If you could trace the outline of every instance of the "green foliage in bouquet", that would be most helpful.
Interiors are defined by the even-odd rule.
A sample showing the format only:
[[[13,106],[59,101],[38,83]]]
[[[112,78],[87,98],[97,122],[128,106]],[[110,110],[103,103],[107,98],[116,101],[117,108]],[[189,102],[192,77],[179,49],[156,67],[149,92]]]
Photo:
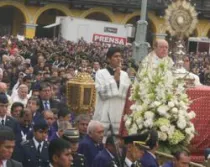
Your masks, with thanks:
[[[186,148],[190,143],[195,134],[195,129],[193,123],[190,121],[195,117],[195,113],[192,111],[188,111],[189,109],[190,102],[184,88],[184,81],[180,80],[176,80],[166,61],[162,61],[154,71],[154,69],[144,68],[137,74],[137,78],[136,82],[132,86],[130,99],[135,103],[131,106],[132,114],[130,115],[126,115],[124,119],[126,128],[129,134],[134,134],[146,131],[154,128],[157,130],[159,138],[160,151],[171,153]]]

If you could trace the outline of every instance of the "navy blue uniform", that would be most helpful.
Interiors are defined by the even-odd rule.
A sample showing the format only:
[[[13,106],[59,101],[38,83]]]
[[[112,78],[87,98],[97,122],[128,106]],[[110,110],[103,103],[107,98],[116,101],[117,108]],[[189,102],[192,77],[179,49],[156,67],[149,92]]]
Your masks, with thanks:
[[[20,125],[21,132],[22,142],[25,142],[23,141],[28,140],[32,138],[31,136],[32,130],[33,132],[32,125],[25,127],[27,126]]]
[[[54,131],[58,131],[58,124],[56,120],[52,125],[52,126],[54,130]]]
[[[71,166],[72,167],[86,167],[85,159],[84,155],[77,153],[73,154],[72,153],[73,159]]]
[[[114,157],[110,157],[112,156],[106,151],[108,150],[104,149],[97,154],[99,155],[96,155],[95,159],[94,159],[92,167],[114,167],[118,165],[116,163]]]
[[[53,126],[50,126],[48,132],[48,142],[56,132],[56,131]]]
[[[42,118],[42,116],[40,112],[36,111],[33,116],[32,123],[33,124],[38,120],[41,118]]]
[[[103,145],[102,144],[98,145],[96,145],[94,141],[87,135],[86,135],[83,140],[79,143],[78,153],[83,154],[85,156],[87,164],[87,167],[91,167],[94,159],[95,157],[99,152],[100,151],[103,149]]]
[[[146,151],[145,152],[145,153],[141,159],[140,161],[142,166],[143,167],[159,167],[157,159],[154,158],[151,154]]]
[[[20,126],[21,125],[17,122],[18,121],[10,116],[6,116],[5,126],[7,126],[11,128],[15,134],[16,136],[16,143],[20,143],[22,140]]]
[[[36,148],[33,140],[29,140],[29,141],[23,144],[22,147],[23,156],[22,159],[22,163],[24,167],[49,167],[49,163],[48,148],[48,142],[44,141],[44,142],[41,153],[38,153],[37,149]]]
[[[165,163],[161,166],[164,167],[173,167],[174,165],[172,161],[169,161]]]
[[[49,141],[53,141],[52,140],[60,138],[57,134],[56,131],[49,139]]]

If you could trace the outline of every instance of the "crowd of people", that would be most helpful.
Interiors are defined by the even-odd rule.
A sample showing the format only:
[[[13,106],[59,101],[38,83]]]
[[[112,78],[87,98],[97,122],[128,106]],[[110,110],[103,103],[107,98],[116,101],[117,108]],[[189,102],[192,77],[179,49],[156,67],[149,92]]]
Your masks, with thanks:
[[[82,40],[76,43],[66,41],[43,39],[27,39],[23,41],[19,41],[15,38],[9,38],[5,37],[0,39],[0,125],[0,166],[6,167],[10,163],[18,167],[22,165],[25,167],[46,167],[51,166],[56,167],[79,166],[94,167],[136,167],[140,166],[145,167],[159,167],[155,154],[158,148],[158,136],[155,130],[140,134],[122,137],[118,133],[128,89],[135,74],[136,67],[131,58],[131,47],[127,46],[121,47],[112,47],[99,43],[95,43],[89,44]],[[65,88],[66,82],[74,77],[79,72],[87,72],[92,76],[96,83],[97,94],[96,107],[93,118],[88,114],[84,114],[78,115],[75,119],[71,117],[72,113],[66,104]],[[153,62],[152,66],[161,59],[166,57],[171,61],[167,56],[168,52],[168,44],[165,40],[161,40],[155,44],[155,50],[147,60],[149,63]],[[190,160],[188,154],[183,151],[176,154],[174,161],[164,165],[178,167],[183,163],[188,167]],[[106,122],[113,123],[113,130],[110,135],[110,125]]]
[[[190,70],[195,74],[199,76],[201,83],[206,85],[210,85],[210,65],[209,67],[210,61],[209,54],[206,52],[204,52],[194,53],[193,52],[189,54],[189,59],[191,67],[191,69]]]

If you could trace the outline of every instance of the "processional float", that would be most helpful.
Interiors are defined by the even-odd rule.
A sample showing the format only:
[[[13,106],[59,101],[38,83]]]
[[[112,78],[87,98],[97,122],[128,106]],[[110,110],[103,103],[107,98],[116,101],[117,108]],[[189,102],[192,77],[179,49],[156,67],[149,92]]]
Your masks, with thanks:
[[[197,17],[197,13],[194,6],[189,2],[185,0],[178,0],[176,1],[171,3],[165,11],[165,21],[166,29],[170,34],[171,36],[175,38],[176,42],[174,43],[176,44],[174,50],[172,51],[173,57],[175,60],[175,65],[173,71],[174,76],[178,79],[184,79],[186,84],[186,87],[191,87],[195,86],[194,83],[195,79],[189,74],[191,73],[186,70],[185,70],[183,66],[184,64],[183,60],[186,55],[186,49],[185,45],[184,38],[188,38],[190,34],[192,34],[195,29],[198,22]],[[175,158],[171,155],[160,152],[157,152],[157,155],[161,157],[162,161],[166,159],[171,159]],[[204,165],[191,162],[190,161],[190,165],[198,167]]]

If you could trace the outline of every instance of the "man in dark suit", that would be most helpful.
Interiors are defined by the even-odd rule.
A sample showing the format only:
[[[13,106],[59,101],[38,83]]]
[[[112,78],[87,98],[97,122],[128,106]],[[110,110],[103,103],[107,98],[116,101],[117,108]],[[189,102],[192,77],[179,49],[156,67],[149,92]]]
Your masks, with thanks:
[[[87,114],[81,114],[77,116],[75,120],[76,126],[79,131],[80,138],[80,142],[82,140],[87,133],[87,129],[88,123],[89,123],[91,119],[89,115]]]
[[[65,130],[68,129],[72,128],[72,126],[69,121],[61,121],[60,123],[59,121],[58,130],[58,131],[52,135],[50,139],[48,140],[51,141],[55,139],[60,138],[62,137]]]
[[[93,163],[93,161],[95,157],[103,148],[102,141],[104,133],[104,128],[103,124],[98,121],[92,120],[88,125],[87,131],[87,135],[81,140],[79,144],[78,153],[82,154],[85,156],[87,164],[87,167],[91,167]]]
[[[62,138],[66,140],[70,143],[71,150],[72,152],[73,160],[71,166],[72,167],[86,167],[85,159],[84,155],[77,153],[79,142],[79,131],[77,129],[73,128],[69,129],[64,130]]]
[[[12,118],[12,117],[7,115],[7,109],[9,104],[8,104],[9,102],[7,97],[6,94],[2,93],[0,93],[0,123],[1,125],[10,127],[12,129],[16,136],[16,143],[20,143],[21,141],[21,133],[20,126],[16,119]]]
[[[149,150],[147,151],[145,151],[145,153],[141,159],[140,160],[141,163],[143,167],[159,167],[159,165],[155,155],[156,150],[157,152],[158,146],[158,135],[157,131],[153,130],[152,129],[149,133],[149,137],[146,142],[146,144],[149,148]]]
[[[70,119],[70,113],[68,109],[66,108],[61,108],[58,113],[57,116],[58,114],[58,119],[52,124],[54,125],[52,125],[55,131],[58,131],[59,122],[65,121],[69,121]]]
[[[33,135],[31,134],[33,134],[32,129],[33,131],[32,120],[32,114],[30,110],[26,108],[27,109],[25,109],[22,111],[21,112],[19,121],[20,123],[20,127],[21,131],[22,141],[20,142],[24,142],[28,139],[31,139]]]
[[[32,119],[33,117],[32,122],[33,125],[35,121],[36,122],[39,118],[40,120],[41,114],[38,110],[40,106],[40,102],[38,97],[34,96],[33,96],[29,98],[27,104],[27,108],[29,108],[31,110],[32,114]]]
[[[15,145],[15,135],[11,128],[8,128],[10,127],[0,125],[0,166],[13,167],[22,167],[22,164],[12,159],[11,158]]]
[[[32,140],[26,141],[26,142],[22,144],[22,153],[21,162],[22,162],[24,167],[49,167],[48,147],[48,142],[46,141],[48,130],[48,126],[45,120],[44,119],[40,119],[36,122],[35,123],[33,129],[33,136],[34,136]]]
[[[62,108],[68,107],[66,105],[62,103],[62,104],[59,102],[53,99],[52,98],[52,89],[51,84],[43,82],[45,83],[41,83],[39,89],[39,93],[40,105],[39,112],[41,113],[45,110],[49,110],[53,108],[57,109],[58,110]]]
[[[50,142],[48,150],[49,152],[50,167],[71,167],[71,163],[73,159],[71,153],[70,144],[66,141],[63,139],[60,138],[56,139],[51,142]]]
[[[97,154],[93,162],[93,163],[92,167],[117,167],[117,161],[116,157],[117,153],[115,152],[117,152],[114,141],[113,136],[108,136],[106,140],[105,147],[104,149]],[[118,158],[120,158],[119,156]]]
[[[54,122],[55,122],[55,118],[54,113],[50,110],[48,110],[44,112],[43,115],[43,116],[47,123],[49,127],[48,134],[48,142],[52,137],[57,131],[53,126]]]

